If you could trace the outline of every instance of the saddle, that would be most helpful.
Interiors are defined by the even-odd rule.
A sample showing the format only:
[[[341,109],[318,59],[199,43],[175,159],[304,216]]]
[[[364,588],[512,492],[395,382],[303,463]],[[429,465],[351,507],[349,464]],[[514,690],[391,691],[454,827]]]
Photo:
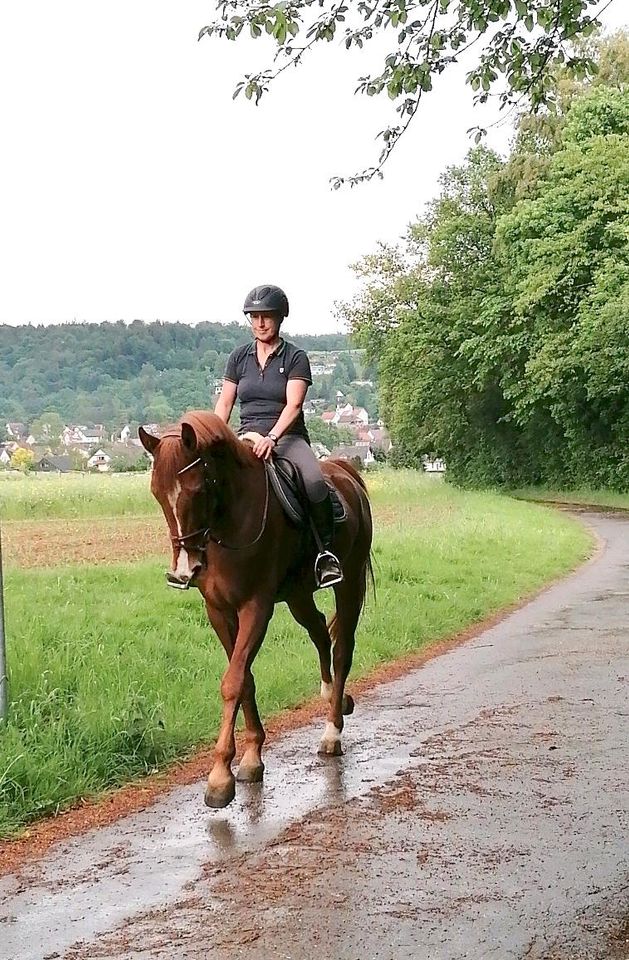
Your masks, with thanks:
[[[309,519],[309,509],[308,500],[298,471],[290,461],[284,458],[275,456],[264,462],[270,483],[288,519],[297,526],[304,527],[308,525]],[[334,525],[344,522],[347,516],[345,506],[334,485],[326,477],[326,482],[330,495],[333,508]]]

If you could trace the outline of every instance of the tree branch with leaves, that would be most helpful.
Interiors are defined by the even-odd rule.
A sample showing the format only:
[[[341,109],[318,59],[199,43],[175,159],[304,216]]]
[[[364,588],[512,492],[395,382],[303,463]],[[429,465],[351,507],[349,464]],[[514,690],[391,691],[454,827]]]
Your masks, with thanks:
[[[591,34],[600,24],[599,16],[614,0],[358,0],[282,0],[276,4],[248,0],[218,0],[218,18],[200,30],[199,39],[208,36],[235,41],[245,34],[255,39],[266,36],[276,44],[270,67],[246,75],[233,92],[257,103],[287,68],[299,66],[317,45],[338,41],[347,49],[366,47],[376,36],[391,35],[392,45],[380,71],[360,77],[355,93],[372,97],[385,94],[392,102],[398,120],[377,133],[383,144],[377,162],[352,176],[332,178],[332,186],[353,185],[382,175],[383,167],[416,116],[423,97],[433,89],[433,79],[450,68],[473,46],[482,44],[475,61],[466,76],[479,104],[496,96],[502,109],[513,109],[524,100],[534,110],[552,105],[556,93],[552,75],[558,65],[580,80],[594,72],[597,66],[584,47],[575,50],[573,42]],[[487,131],[477,126],[471,130],[478,142]]]

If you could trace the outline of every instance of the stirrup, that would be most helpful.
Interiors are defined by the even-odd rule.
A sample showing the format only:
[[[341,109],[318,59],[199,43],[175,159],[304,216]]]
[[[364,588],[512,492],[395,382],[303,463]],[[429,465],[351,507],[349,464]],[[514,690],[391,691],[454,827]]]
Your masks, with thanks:
[[[323,550],[317,556],[315,560],[314,567],[315,580],[319,588],[326,588],[342,582],[344,578],[338,558],[329,550]],[[321,570],[321,566],[327,561],[331,561],[330,566],[335,569]]]

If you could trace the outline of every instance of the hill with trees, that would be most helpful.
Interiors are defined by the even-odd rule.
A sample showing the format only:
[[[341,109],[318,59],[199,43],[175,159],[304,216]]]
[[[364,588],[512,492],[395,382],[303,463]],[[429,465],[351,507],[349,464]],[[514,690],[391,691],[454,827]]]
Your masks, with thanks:
[[[131,323],[68,323],[56,325],[0,326],[0,424],[16,421],[33,425],[44,435],[50,423],[99,423],[114,431],[126,423],[166,422],[176,418],[187,409],[213,407],[216,386],[223,376],[226,361],[231,350],[251,337],[250,328],[244,324],[201,323],[193,326],[184,323],[144,322],[137,320]],[[337,389],[375,414],[377,406],[375,387],[350,383],[355,379],[370,379],[363,374],[362,351],[351,347],[348,337],[337,333],[315,336],[290,336],[291,340],[306,349],[319,370],[309,396],[325,400],[324,408],[333,408]]]

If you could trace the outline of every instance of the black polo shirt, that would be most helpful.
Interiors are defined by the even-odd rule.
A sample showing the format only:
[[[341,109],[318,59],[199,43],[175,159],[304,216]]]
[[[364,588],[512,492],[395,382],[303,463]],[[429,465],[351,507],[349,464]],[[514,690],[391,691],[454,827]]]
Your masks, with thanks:
[[[299,379],[311,384],[312,378],[309,360],[304,350],[281,338],[278,347],[268,358],[263,369],[259,366],[255,341],[235,349],[228,358],[225,373],[225,379],[237,384],[237,394],[240,404],[241,431],[251,430],[266,435],[273,428],[286,404],[286,388],[288,380]],[[302,410],[298,417],[285,433],[296,434],[309,441]]]

